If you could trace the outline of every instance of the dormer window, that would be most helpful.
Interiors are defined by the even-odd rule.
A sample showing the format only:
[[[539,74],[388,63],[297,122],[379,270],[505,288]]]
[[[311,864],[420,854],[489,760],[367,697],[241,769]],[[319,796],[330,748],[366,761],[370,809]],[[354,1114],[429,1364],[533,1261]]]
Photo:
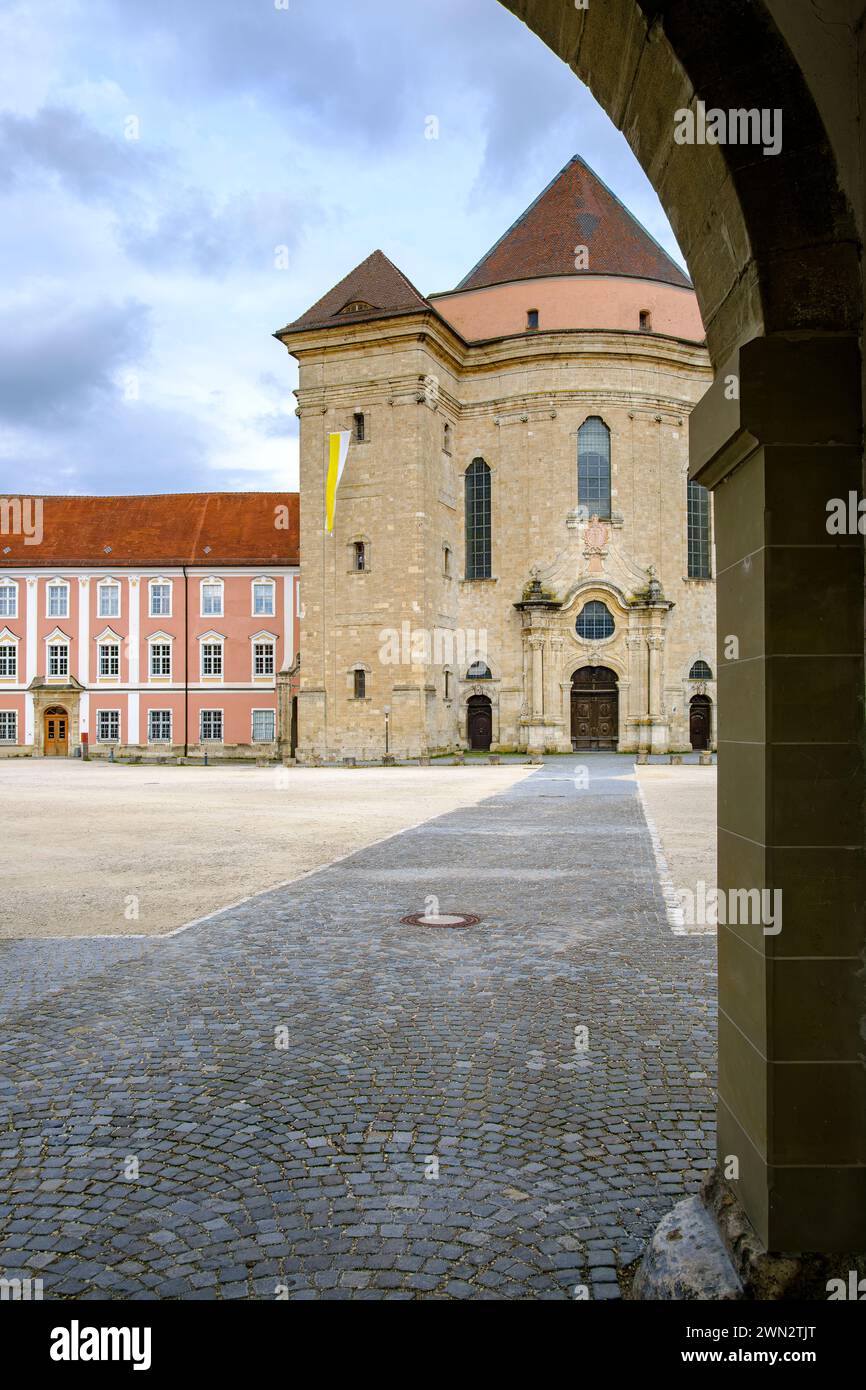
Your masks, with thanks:
[[[527,330],[537,330],[539,327],[539,311],[536,309],[529,309],[527,312]]]
[[[369,312],[374,311],[374,306],[365,301],[356,300],[348,303],[341,312],[342,314]]]
[[[366,422],[364,412],[355,412],[353,418],[353,435],[356,443],[365,442],[366,436]]]
[[[641,310],[639,313],[639,322],[641,331],[651,331],[652,327],[652,318],[650,310]]]

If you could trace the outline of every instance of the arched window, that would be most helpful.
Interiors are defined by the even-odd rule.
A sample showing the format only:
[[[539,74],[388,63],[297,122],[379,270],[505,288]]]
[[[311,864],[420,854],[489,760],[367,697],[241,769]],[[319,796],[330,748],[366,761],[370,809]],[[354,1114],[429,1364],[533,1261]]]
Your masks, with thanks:
[[[466,552],[465,575],[467,580],[491,578],[491,485],[490,470],[483,458],[475,458],[467,470],[465,476],[465,548]]]
[[[687,484],[687,514],[688,536],[687,554],[689,578],[710,578],[710,507],[708,490],[690,479]]]
[[[590,515],[596,514],[601,518],[609,518],[611,511],[611,466],[610,433],[604,422],[598,417],[589,417],[578,430],[578,503],[586,508]]]
[[[590,601],[583,607],[576,621],[576,629],[578,636],[586,640],[601,640],[610,637],[614,630],[614,620],[606,605],[600,601]]]
[[[689,679],[696,680],[713,680],[712,670],[709,665],[703,660],[699,659],[693,664],[689,673]]]
[[[491,672],[489,666],[484,662],[479,660],[475,662],[469,667],[466,677],[467,680],[488,680],[492,678]]]

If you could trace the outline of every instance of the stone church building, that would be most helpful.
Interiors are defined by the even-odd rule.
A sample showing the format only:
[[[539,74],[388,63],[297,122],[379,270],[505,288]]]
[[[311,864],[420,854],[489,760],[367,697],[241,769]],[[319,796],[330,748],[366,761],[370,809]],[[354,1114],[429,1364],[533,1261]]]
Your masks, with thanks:
[[[582,160],[575,157],[454,290],[425,296],[378,250],[277,336],[299,362],[301,623],[297,753],[300,760],[428,755],[458,747],[544,751],[595,749],[662,752],[715,746],[715,654],[712,523],[709,493],[687,479],[689,413],[712,379],[692,283]],[[325,526],[325,491],[331,434],[352,432],[331,533]]]

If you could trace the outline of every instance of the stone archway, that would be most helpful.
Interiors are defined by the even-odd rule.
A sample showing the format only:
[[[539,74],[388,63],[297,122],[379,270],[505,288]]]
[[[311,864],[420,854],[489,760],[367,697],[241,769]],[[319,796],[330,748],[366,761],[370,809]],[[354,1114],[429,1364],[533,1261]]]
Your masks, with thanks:
[[[827,534],[826,500],[862,490],[861,247],[852,201],[860,202],[856,95],[839,96],[853,75],[827,44],[818,13],[772,0],[736,0],[724,7],[707,0],[620,0],[579,9],[569,0],[500,0],[531,27],[579,76],[625,135],[662,200],[695,282],[717,379],[690,419],[691,476],[714,490],[718,575],[719,888],[782,891],[786,922],[780,935],[764,935],[760,928],[719,928],[719,1168],[739,1175],[714,1186],[715,1213],[741,1206],[762,1242],[770,1250],[840,1252],[866,1249],[866,1077],[862,1062],[864,911],[863,539]],[[781,152],[769,158],[750,145],[678,145],[673,138],[675,112],[709,108],[782,110],[785,130]],[[833,655],[835,680],[821,682],[826,657]]]

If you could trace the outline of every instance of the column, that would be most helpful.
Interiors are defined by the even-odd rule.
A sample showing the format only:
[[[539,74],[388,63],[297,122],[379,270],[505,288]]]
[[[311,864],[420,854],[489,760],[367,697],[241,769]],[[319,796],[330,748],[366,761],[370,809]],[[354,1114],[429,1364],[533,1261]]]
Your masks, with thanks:
[[[718,653],[718,881],[722,890],[768,889],[768,910],[762,925],[738,920],[719,927],[719,1165],[750,1220],[770,1251],[861,1252],[866,1246],[866,1073],[863,1066],[863,955],[866,942],[866,885],[864,881],[863,538],[855,531],[839,535],[828,532],[828,503],[862,495],[860,440],[860,357],[856,340],[841,334],[753,339],[723,371],[691,417],[691,475],[714,491],[717,557]]]
[[[531,654],[532,696],[532,720],[542,720],[544,713],[543,668],[543,652],[544,636],[539,634],[530,636],[529,643]]]
[[[26,631],[25,654],[25,683],[29,688],[37,673],[37,609],[38,581],[36,577],[27,577],[26,582]],[[32,747],[35,743],[35,721],[34,698],[29,689],[25,695],[25,720],[24,743]]]

